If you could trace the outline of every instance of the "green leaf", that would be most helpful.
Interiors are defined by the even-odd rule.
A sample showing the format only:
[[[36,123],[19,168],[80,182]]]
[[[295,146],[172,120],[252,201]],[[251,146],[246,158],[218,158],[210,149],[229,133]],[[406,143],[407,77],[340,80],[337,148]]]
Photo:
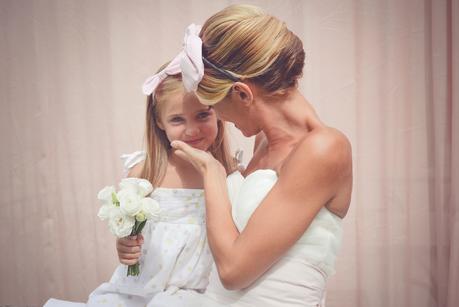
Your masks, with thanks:
[[[141,232],[143,229],[146,223],[146,220],[145,220],[141,222],[140,222],[137,228],[137,234],[141,233]]]
[[[112,192],[112,202],[117,206],[121,205],[120,204],[119,199],[118,201],[116,193]]]

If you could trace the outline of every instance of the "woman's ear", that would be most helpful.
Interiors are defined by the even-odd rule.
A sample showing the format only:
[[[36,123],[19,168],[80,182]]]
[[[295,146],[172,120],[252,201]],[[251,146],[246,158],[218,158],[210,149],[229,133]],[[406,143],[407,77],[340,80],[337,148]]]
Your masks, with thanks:
[[[241,102],[243,105],[248,106],[253,102],[253,93],[250,87],[250,86],[245,83],[241,82],[235,82],[232,87],[232,98],[237,100]]]

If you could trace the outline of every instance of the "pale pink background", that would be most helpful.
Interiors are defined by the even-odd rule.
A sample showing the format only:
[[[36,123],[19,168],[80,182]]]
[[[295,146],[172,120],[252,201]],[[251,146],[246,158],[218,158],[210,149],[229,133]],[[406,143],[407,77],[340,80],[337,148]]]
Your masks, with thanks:
[[[236,1],[140,1],[0,0],[0,168],[1,172],[0,187],[0,305],[39,306],[49,297],[84,301],[92,289],[109,278],[117,262],[113,238],[105,224],[97,219],[96,192],[105,185],[116,183],[123,173],[118,155],[141,148],[144,124],[144,99],[139,88],[145,78],[179,51],[184,29],[191,22],[201,23],[214,12]],[[337,274],[330,279],[327,303],[328,307],[414,307],[459,306],[459,219],[458,215],[459,163],[459,63],[459,3],[454,0],[318,0],[314,1],[247,1],[261,6],[285,21],[303,40],[307,57],[301,88],[326,123],[345,132],[353,144],[355,184],[351,209],[345,221],[344,244],[337,263]],[[233,148],[244,147],[247,162],[252,141],[233,136]]]

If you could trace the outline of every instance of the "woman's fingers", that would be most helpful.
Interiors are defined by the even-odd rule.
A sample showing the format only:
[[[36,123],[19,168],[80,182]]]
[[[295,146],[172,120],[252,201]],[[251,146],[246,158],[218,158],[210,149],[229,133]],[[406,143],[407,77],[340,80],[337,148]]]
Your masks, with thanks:
[[[173,147],[175,149],[183,151],[184,153],[188,155],[192,155],[194,150],[197,150],[184,142],[176,140],[171,142],[171,147]]]
[[[179,141],[174,141],[170,143],[172,144],[171,145],[175,150],[175,154],[181,158],[193,164],[194,166],[194,163],[197,158],[195,153],[196,149],[193,148],[187,144],[183,142]]]
[[[175,154],[186,161],[190,162],[202,175],[205,170],[207,165],[212,161],[213,157],[208,153],[204,151],[195,148],[183,142],[177,140],[172,142],[171,141],[171,145],[175,150]]]

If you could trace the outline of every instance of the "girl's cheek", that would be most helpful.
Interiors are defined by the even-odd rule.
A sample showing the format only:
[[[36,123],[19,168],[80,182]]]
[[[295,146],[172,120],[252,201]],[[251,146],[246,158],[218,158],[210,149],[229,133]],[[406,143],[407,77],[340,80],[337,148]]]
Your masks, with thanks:
[[[180,139],[180,138],[183,133],[185,129],[183,127],[179,126],[175,127],[169,127],[168,132],[168,136],[169,136],[175,140],[176,139]]]
[[[218,127],[217,124],[212,122],[213,123],[207,123],[202,126],[201,131],[202,131],[208,136],[216,135],[218,131]]]

